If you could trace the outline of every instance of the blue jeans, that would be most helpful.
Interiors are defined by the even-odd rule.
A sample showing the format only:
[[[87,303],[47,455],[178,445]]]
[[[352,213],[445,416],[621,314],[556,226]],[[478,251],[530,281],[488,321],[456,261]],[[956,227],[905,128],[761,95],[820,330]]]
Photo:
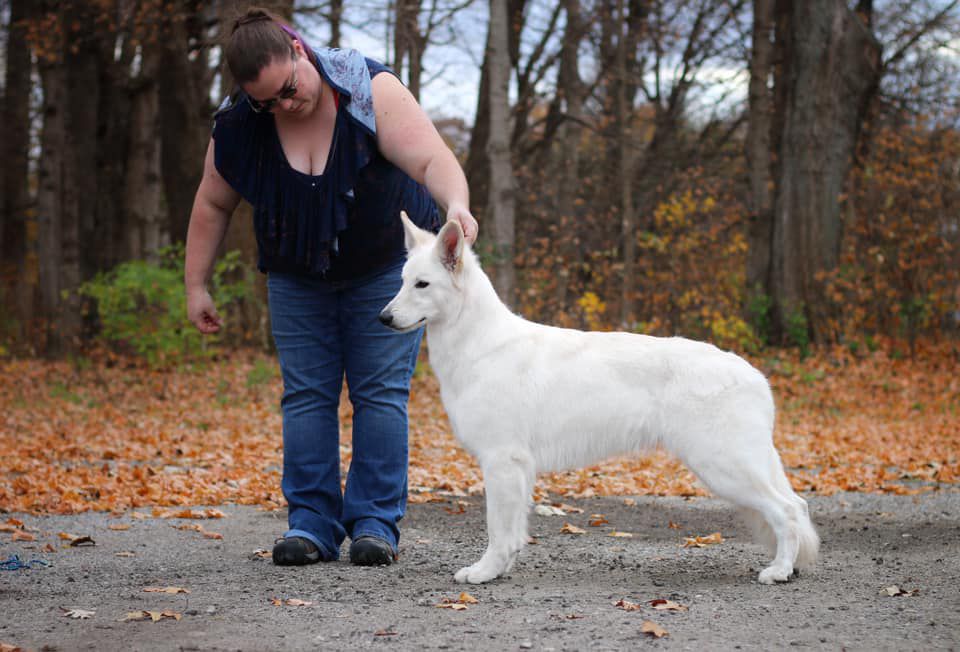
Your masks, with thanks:
[[[366,277],[347,281],[330,281],[272,272],[268,279],[270,315],[283,378],[283,468],[282,489],[289,506],[289,528],[284,537],[301,536],[317,545],[324,560],[337,559],[343,538],[371,535],[389,542],[396,552],[399,536],[398,522],[404,514],[407,496],[408,435],[407,408],[410,381],[416,360],[423,330],[398,335],[378,322],[378,314],[401,288],[400,264]],[[353,454],[345,488],[341,494],[338,409],[344,373],[353,407]]]

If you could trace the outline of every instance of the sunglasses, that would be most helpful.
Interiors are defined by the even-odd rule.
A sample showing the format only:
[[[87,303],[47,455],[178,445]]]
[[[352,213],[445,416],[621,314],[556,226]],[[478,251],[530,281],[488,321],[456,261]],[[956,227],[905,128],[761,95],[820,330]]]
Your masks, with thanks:
[[[298,80],[296,74],[297,57],[295,56],[293,60],[293,66],[291,76],[291,81],[282,88],[276,98],[272,98],[261,102],[247,95],[246,99],[253,111],[259,113],[271,111],[277,104],[281,100],[293,98],[297,92]]]

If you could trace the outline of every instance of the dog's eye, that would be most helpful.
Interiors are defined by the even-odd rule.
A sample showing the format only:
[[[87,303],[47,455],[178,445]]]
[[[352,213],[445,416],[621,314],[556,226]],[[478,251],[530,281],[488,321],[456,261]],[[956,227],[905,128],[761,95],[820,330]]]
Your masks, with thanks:
[[[429,282],[421,280],[421,281],[416,282],[415,286],[416,288],[421,289],[425,288],[429,286]]]

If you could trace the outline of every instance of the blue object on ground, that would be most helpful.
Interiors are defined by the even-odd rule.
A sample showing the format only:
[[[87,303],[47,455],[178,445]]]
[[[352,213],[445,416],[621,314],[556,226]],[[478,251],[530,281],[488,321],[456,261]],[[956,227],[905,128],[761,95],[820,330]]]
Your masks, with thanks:
[[[50,563],[39,559],[33,559],[27,562],[20,560],[19,555],[13,554],[5,560],[0,562],[0,570],[11,570],[31,569],[35,566],[45,567],[50,565]]]

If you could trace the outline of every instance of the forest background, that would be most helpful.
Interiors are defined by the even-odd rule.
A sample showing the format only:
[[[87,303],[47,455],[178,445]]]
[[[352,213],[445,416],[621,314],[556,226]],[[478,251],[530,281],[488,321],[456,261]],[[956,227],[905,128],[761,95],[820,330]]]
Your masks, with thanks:
[[[357,48],[384,59],[424,103],[467,172],[482,233],[477,248],[503,300],[525,317],[556,325],[694,337],[748,355],[769,375],[781,399],[780,438],[796,485],[809,489],[904,490],[890,480],[958,481],[960,325],[960,0],[429,0],[260,2],[285,16],[315,44]],[[100,495],[119,496],[124,482],[142,492],[125,504],[225,499],[255,486],[259,501],[273,502],[279,427],[275,408],[278,380],[270,337],[248,206],[234,216],[212,284],[229,326],[221,337],[204,339],[185,321],[181,248],[216,107],[233,87],[218,47],[234,17],[251,3],[222,0],[0,0],[3,100],[0,194],[0,352],[4,441],[10,475],[0,488],[6,504],[30,510],[68,510],[100,504]],[[611,486],[601,473],[557,480],[561,492],[691,492],[686,475],[663,484]],[[431,380],[418,374],[413,408],[430,436],[447,437]],[[446,475],[432,466],[422,485],[476,489],[478,478],[434,446],[430,464],[446,459]],[[183,492],[218,487],[213,494],[179,494],[149,469],[191,467],[225,471],[183,485]],[[228,366],[212,385],[194,365],[213,359]],[[118,473],[116,460],[157,458],[166,462]],[[63,471],[56,481],[30,478],[42,462]],[[268,432],[254,443],[236,441],[237,433]],[[88,458],[87,472],[67,460]]]

